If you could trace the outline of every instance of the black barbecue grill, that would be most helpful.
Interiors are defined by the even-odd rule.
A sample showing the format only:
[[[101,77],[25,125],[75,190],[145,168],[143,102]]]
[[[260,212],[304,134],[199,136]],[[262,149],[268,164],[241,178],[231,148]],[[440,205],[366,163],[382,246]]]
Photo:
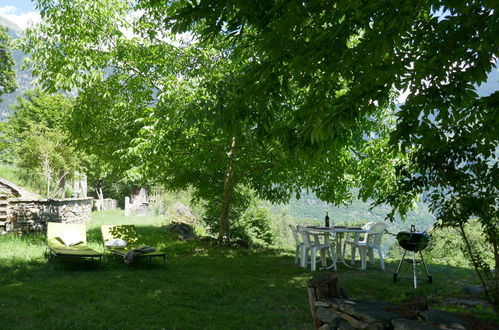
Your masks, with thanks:
[[[413,266],[414,288],[418,287],[417,286],[416,269],[417,260],[416,262],[416,253],[419,252],[419,253],[427,275],[429,283],[432,283],[432,277],[429,273],[421,251],[425,249],[430,241],[432,237],[426,232],[416,232],[415,226],[411,225],[410,232],[404,231],[399,232],[396,236],[397,240],[399,244],[404,250],[403,256],[399,263],[396,271],[393,275],[393,281],[396,282],[398,274],[407,251],[413,251],[413,256],[412,260],[406,260],[414,265]]]

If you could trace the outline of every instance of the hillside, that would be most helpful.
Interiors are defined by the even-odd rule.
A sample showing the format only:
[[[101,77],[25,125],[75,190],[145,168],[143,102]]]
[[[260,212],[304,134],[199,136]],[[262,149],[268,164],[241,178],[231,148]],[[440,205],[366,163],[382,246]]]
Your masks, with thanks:
[[[292,198],[287,205],[271,205],[271,213],[276,216],[287,212],[291,218],[292,223],[307,225],[312,224],[324,224],[324,219],[327,211],[330,217],[330,221],[336,224],[347,225],[361,225],[371,221],[376,222],[385,221],[386,214],[390,211],[389,206],[378,207],[371,209],[371,205],[356,199],[349,205],[335,207],[330,204],[320,200],[313,194],[303,192],[300,199]],[[386,221],[388,234],[383,237],[383,249],[386,255],[391,245],[396,243],[395,235],[400,231],[405,231],[409,230],[411,225],[415,224],[417,231],[429,231],[435,223],[435,217],[429,211],[427,207],[424,203],[417,203],[416,209],[410,212],[404,221],[399,217],[393,222]]]
[[[292,198],[287,205],[273,205],[271,209],[275,212],[287,206],[290,216],[300,223],[305,223],[310,222],[323,223],[326,212],[328,212],[331,220],[336,224],[352,224],[373,221],[384,221],[386,215],[390,210],[388,206],[371,208],[370,204],[355,199],[350,205],[335,207],[330,204],[320,200],[313,194],[308,194],[304,193],[300,199]],[[417,203],[417,208],[409,213],[405,221],[399,218],[390,227],[401,229],[407,229],[411,224],[415,224],[418,230],[429,230],[435,222],[435,218],[429,211],[424,203]]]
[[[4,17],[0,16],[0,24],[1,24],[8,28],[9,32],[9,35],[14,39],[20,38],[19,37],[19,33],[21,30],[21,28],[13,22]]]

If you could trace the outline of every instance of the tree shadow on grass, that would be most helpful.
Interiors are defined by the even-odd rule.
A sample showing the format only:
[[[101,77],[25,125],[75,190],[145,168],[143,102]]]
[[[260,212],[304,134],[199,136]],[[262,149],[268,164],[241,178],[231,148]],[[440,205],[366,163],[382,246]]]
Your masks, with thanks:
[[[233,250],[212,246],[206,242],[194,241],[182,242],[161,232],[159,228],[138,227],[139,236],[143,235],[146,244],[161,245],[169,255],[167,264],[141,262],[127,268],[120,262],[113,262],[106,257],[100,267],[93,269],[75,261],[61,260],[62,267],[52,270],[41,254],[30,260],[16,259],[0,266],[0,271],[5,279],[0,283],[0,305],[5,306],[2,311],[5,322],[22,322],[23,328],[61,328],[66,327],[83,328],[96,323],[102,328],[203,328],[207,327],[232,328],[310,328],[311,323],[304,284],[309,277],[309,272],[293,265],[289,256],[274,252]],[[99,241],[100,233],[96,230],[88,233],[89,241]],[[48,322],[45,315],[52,315]]]
[[[0,267],[0,305],[5,306],[3,312],[7,319],[15,320],[20,314],[15,307],[23,311],[27,323],[25,328],[34,328],[42,326],[55,328],[68,327],[79,328],[88,327],[89,319],[104,328],[163,328],[202,328],[207,326],[227,328],[311,328],[306,289],[306,280],[329,271],[312,272],[294,264],[294,251],[230,249],[199,240],[181,241],[174,235],[167,234],[157,227],[137,225],[137,231],[142,242],[167,253],[167,265],[158,260],[149,265],[148,260],[139,260],[126,268],[121,260],[113,261],[109,254],[104,255],[102,263],[97,267],[85,261],[73,260],[61,260],[55,270],[43,257],[43,238],[24,238],[17,244],[38,244],[40,251],[26,259],[22,257],[1,260]],[[374,266],[369,265],[367,270],[351,269],[340,264],[337,273],[341,284],[353,299],[381,299],[396,303],[415,297],[426,296],[435,307],[442,306],[445,299],[452,297],[465,297],[460,288],[465,284],[475,284],[472,269],[439,265],[428,265],[434,280],[433,284],[424,283],[425,276],[422,267],[418,267],[418,277],[422,280],[415,290],[412,285],[412,270],[406,264],[396,284],[392,282],[392,274],[399,261],[386,261],[386,270],[381,270],[378,263]],[[100,228],[94,228],[88,232],[88,242],[93,247],[103,249]],[[46,313],[57,315],[48,325],[44,323]],[[72,320],[69,325],[66,320]]]

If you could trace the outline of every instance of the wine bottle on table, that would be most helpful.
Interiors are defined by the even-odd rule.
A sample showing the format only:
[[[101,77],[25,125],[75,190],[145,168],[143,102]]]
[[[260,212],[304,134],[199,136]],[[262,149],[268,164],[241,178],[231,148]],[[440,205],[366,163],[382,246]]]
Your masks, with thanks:
[[[325,227],[329,227],[330,221],[329,223],[329,219],[328,212],[326,212],[325,221]]]

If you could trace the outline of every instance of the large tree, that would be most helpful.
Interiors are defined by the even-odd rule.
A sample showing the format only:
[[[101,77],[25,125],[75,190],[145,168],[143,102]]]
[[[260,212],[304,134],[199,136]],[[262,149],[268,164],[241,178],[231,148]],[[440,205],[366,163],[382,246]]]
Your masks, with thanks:
[[[490,1],[364,1],[270,1],[255,3],[240,1],[203,0],[198,2],[176,1],[174,5],[150,1],[141,2],[145,10],[158,13],[156,19],[179,32],[194,31],[197,37],[208,42],[214,37],[222,35],[232,40],[235,48],[245,49],[250,45],[255,59],[244,78],[258,81],[257,89],[279,82],[280,97],[291,94],[296,87],[290,80],[306,91],[302,102],[295,104],[305,125],[308,138],[324,141],[335,137],[327,133],[340,124],[347,127],[357,124],[355,119],[370,115],[375,108],[386,101],[391,92],[410,91],[406,102],[396,114],[398,120],[384,151],[404,153],[409,161],[397,164],[398,189],[366,189],[364,193],[368,192],[380,202],[389,202],[397,210],[405,211],[412,197],[424,193],[441,225],[458,228],[466,242],[465,222],[478,218],[489,248],[494,253],[495,274],[472,245],[467,243],[467,253],[480,278],[495,309],[499,311],[499,235],[498,198],[499,170],[497,161],[499,92],[495,90],[491,95],[478,95],[474,88],[484,82],[497,63],[499,24],[497,17],[497,3]],[[337,93],[346,84],[348,88],[342,94]],[[275,94],[269,92],[268,97],[273,98]]]
[[[113,103],[114,123],[126,128],[115,142],[122,147],[112,155],[138,159],[152,150],[155,156],[163,151],[155,142],[163,135],[171,139],[175,120],[179,120],[178,134],[193,134],[189,146],[200,142],[196,133],[213,134],[203,142],[216,138],[208,127],[221,128],[220,139],[225,147],[222,159],[232,158],[242,138],[235,133],[257,131],[258,145],[265,147],[273,145],[296,157],[293,164],[303,163],[302,171],[297,175],[298,166],[285,166],[277,173],[287,173],[294,185],[315,187],[320,196],[329,201],[342,201],[349,186],[364,178],[361,196],[392,203],[394,210],[405,211],[413,198],[425,191],[442,225],[459,227],[470,218],[478,216],[488,242],[495,253],[495,277],[489,282],[482,276],[494,306],[498,306],[498,280],[499,256],[497,251],[498,221],[497,110],[498,92],[482,98],[474,92],[475,85],[483,83],[497,60],[499,24],[494,3],[490,1],[335,1],[276,1],[254,2],[234,0],[108,2],[91,6],[83,2],[42,0],[39,4],[45,23],[28,35],[27,49],[34,55],[35,68],[49,88],[66,88],[77,86],[98,100]],[[175,33],[187,32],[196,42],[196,47],[209,52],[212,48],[228,58],[223,67],[230,71],[196,73],[208,62],[198,62],[199,56],[192,48],[168,43],[170,29]],[[397,122],[379,119],[400,91],[410,91],[406,104],[396,111]],[[252,184],[264,178],[260,191],[263,195],[278,183],[264,176],[272,172],[262,171],[260,176],[249,177]],[[470,256],[476,269],[491,275],[489,265],[483,265],[470,248]],[[225,163],[221,174],[228,180],[233,166]],[[181,98],[175,110],[170,110],[177,99],[175,93]],[[174,162],[158,157],[156,164]],[[391,140],[387,141],[384,134],[391,128]],[[216,63],[221,55],[212,55]],[[321,153],[325,162],[317,162]],[[372,128],[377,125],[381,127],[376,133]],[[138,153],[123,151],[144,150]]]
[[[363,153],[383,138],[387,125],[384,107],[371,107],[370,116],[360,117],[347,115],[349,123],[339,121],[333,129],[323,129],[331,139],[321,141],[308,139],[307,117],[300,114],[298,105],[307,102],[308,89],[301,87],[298,80],[287,82],[293,90],[282,93],[282,78],[276,75],[272,81],[248,80],[247,72],[259,58],[251,56],[251,49],[236,48],[222,36],[207,43],[174,41],[170,39],[169,28],[155,18],[160,11],[151,10],[135,12],[132,3],[112,1],[89,7],[84,1],[40,1],[40,8],[45,21],[29,32],[24,49],[32,54],[34,72],[40,75],[46,88],[78,88],[79,92],[73,116],[75,138],[91,152],[125,170],[140,169],[140,174],[173,188],[195,187],[196,197],[209,201],[211,215],[217,214],[218,223],[213,226],[221,242],[230,238],[231,205],[241,199],[232,197],[246,187],[252,188],[260,197],[274,201],[283,201],[303,187],[310,187],[331,202],[341,202],[351,197],[349,188],[359,182],[357,163]],[[339,83],[335,92],[333,87],[324,97],[331,98],[339,97],[349,88],[346,83]]]

